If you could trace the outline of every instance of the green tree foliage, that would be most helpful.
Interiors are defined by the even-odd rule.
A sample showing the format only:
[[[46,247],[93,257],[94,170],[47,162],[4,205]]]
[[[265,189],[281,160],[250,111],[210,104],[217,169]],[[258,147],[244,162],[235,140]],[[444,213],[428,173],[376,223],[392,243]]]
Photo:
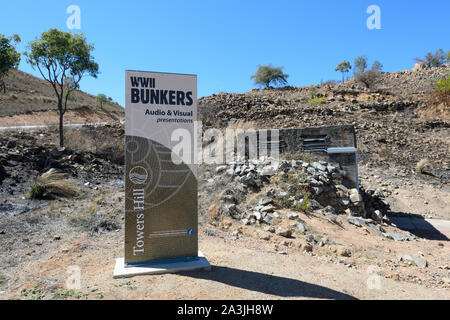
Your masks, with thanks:
[[[344,82],[344,79],[345,73],[348,73],[352,67],[350,62],[343,60],[335,69],[335,71],[340,71],[342,74],[342,82]]]
[[[6,75],[10,69],[17,69],[19,65],[21,59],[21,55],[16,50],[16,44],[21,41],[20,37],[16,34],[9,38],[1,34],[0,35],[0,90],[3,90],[4,94],[6,91],[6,85],[4,79]]]
[[[98,94],[96,98],[97,102],[99,102],[101,110],[103,108],[103,104],[109,101],[108,100],[108,99],[106,95],[104,94]]]
[[[443,49],[439,48],[435,53],[429,52],[426,54],[424,58],[415,58],[414,60],[418,62],[423,62],[427,64],[428,66],[433,67],[444,65],[447,59],[450,52],[446,55],[443,50]]]
[[[365,71],[367,67],[367,57],[365,56],[357,56],[359,57],[355,58],[354,63],[355,74],[357,74],[361,73]]]
[[[383,64],[380,62],[376,60],[377,61],[374,61],[372,65],[371,70],[376,71],[380,71],[378,72],[382,71],[383,67]]]
[[[256,73],[250,77],[254,80],[254,85],[264,85],[267,89],[271,84],[276,85],[283,85],[287,84],[288,75],[282,72],[283,67],[273,67],[272,65],[264,66],[259,65]]]
[[[82,33],[75,34],[54,29],[48,31],[42,33],[40,38],[29,43],[28,50],[25,54],[27,58],[27,62],[34,68],[38,69],[43,78],[51,84],[57,97],[57,105],[60,118],[59,124],[60,146],[64,147],[63,122],[63,117],[67,109],[67,103],[71,97],[71,93],[77,89],[81,80],[86,74],[96,78],[98,74],[98,65],[94,60],[92,55],[93,45],[87,43],[86,39]]]

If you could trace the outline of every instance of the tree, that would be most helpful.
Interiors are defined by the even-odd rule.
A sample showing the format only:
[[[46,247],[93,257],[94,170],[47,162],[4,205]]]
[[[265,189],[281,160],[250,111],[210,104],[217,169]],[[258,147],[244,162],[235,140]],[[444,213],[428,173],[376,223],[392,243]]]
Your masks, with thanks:
[[[67,109],[67,103],[71,97],[71,93],[77,89],[81,80],[86,74],[96,78],[98,74],[98,65],[91,54],[94,48],[92,44],[88,44],[85,37],[82,33],[74,34],[54,29],[49,29],[49,31],[41,33],[41,38],[30,42],[28,48],[29,51],[25,53],[28,62],[33,68],[37,68],[44,79],[51,84],[57,97],[57,105],[59,113],[59,125],[60,147],[64,147],[63,122],[63,117]]]
[[[283,67],[273,67],[272,65],[264,66],[259,65],[257,71],[254,75],[249,78],[255,79],[254,84],[257,85],[264,85],[267,89],[271,84],[278,85],[283,85],[287,84],[288,75],[282,72]]]
[[[380,62],[376,60],[377,61],[374,61],[372,65],[371,70],[380,72],[383,68],[383,64]]]
[[[364,72],[367,67],[367,57],[365,56],[358,56],[354,61],[355,74],[358,74]]]
[[[16,50],[15,45],[21,41],[20,37],[16,34],[9,38],[1,34],[0,35],[0,90],[3,90],[4,93],[6,93],[6,85],[4,79],[10,69],[17,69],[19,65],[21,59],[21,55]]]
[[[427,53],[423,59],[421,58],[415,58],[413,59],[417,62],[422,62],[426,63],[429,67],[434,67],[444,65],[445,62],[448,57],[448,53],[447,52],[447,57],[445,54],[443,50],[444,49],[438,49],[435,53],[429,52]]]
[[[344,81],[344,77],[345,73],[348,73],[352,67],[351,68],[351,63],[345,60],[339,64],[335,69],[335,71],[340,71],[342,74],[342,84]]]
[[[109,101],[108,100],[108,99],[106,95],[104,94],[98,94],[96,98],[97,102],[101,103],[100,104],[100,108],[102,109],[103,108],[103,104]]]

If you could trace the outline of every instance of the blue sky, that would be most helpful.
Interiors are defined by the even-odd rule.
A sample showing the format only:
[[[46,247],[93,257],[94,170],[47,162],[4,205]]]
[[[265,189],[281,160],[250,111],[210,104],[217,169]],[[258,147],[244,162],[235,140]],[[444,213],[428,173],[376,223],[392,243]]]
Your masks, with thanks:
[[[18,50],[24,52],[28,42],[50,28],[57,28],[68,31],[66,10],[69,5],[78,5],[81,10],[81,30],[89,41],[95,45],[94,57],[99,64],[101,73],[97,79],[86,77],[81,84],[81,89],[92,94],[103,93],[124,105],[124,73],[125,69],[198,74],[198,97],[221,92],[246,92],[254,87],[250,76],[255,73],[258,65],[272,64],[276,66],[284,66],[284,71],[289,74],[289,85],[302,86],[342,77],[334,69],[338,63],[345,59],[351,61],[358,55],[367,55],[370,64],[375,60],[381,61],[388,72],[410,69],[414,64],[413,58],[422,56],[439,48],[450,51],[450,0],[427,1],[411,0],[341,0],[317,1],[285,0],[190,0],[165,0],[105,1],[101,0],[39,1],[17,1],[2,3],[0,14],[0,33],[7,35],[17,33],[23,38]],[[369,15],[365,11],[372,4],[381,8],[381,29],[369,30],[365,23]],[[23,58],[19,70],[37,75]]]

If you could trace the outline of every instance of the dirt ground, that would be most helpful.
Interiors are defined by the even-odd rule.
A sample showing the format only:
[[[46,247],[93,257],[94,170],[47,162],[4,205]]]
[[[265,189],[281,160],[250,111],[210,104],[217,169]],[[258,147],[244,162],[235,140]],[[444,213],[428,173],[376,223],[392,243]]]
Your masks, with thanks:
[[[449,264],[450,250],[449,233],[445,234],[446,240],[433,240],[422,238],[413,241],[397,242],[383,238],[364,228],[358,228],[343,221],[342,227],[331,224],[321,217],[312,215],[300,217],[311,229],[333,241],[333,245],[315,246],[310,253],[302,238],[284,238],[253,226],[243,226],[237,221],[226,219],[215,225],[208,223],[205,218],[201,218],[199,247],[211,263],[213,270],[151,276],[141,276],[128,279],[112,279],[115,259],[123,255],[123,224],[116,230],[95,234],[82,228],[81,222],[85,212],[103,212],[120,220],[123,195],[121,186],[110,184],[83,186],[85,195],[70,204],[64,199],[55,201],[39,210],[10,219],[2,219],[0,225],[0,240],[2,244],[0,263],[4,280],[0,283],[0,299],[450,299],[450,269]],[[398,255],[422,252],[428,261],[428,267],[424,269],[398,261]],[[81,287],[77,290],[67,290],[66,283],[70,276],[70,266],[77,266],[81,272]],[[397,196],[399,210],[404,210],[410,205],[400,192]],[[438,208],[443,204],[430,196],[429,204]],[[349,250],[350,256],[340,255],[344,248]]]
[[[6,117],[0,117],[0,127],[23,126],[43,125],[52,126],[57,126],[59,123],[59,113],[55,110],[48,110],[50,111],[35,112],[30,114],[18,115],[13,115]],[[120,121],[124,119],[124,113],[109,112],[106,106],[104,110],[98,110],[95,112],[89,109],[84,110],[68,110],[64,117],[64,124],[75,124],[96,123],[108,121],[109,122]]]

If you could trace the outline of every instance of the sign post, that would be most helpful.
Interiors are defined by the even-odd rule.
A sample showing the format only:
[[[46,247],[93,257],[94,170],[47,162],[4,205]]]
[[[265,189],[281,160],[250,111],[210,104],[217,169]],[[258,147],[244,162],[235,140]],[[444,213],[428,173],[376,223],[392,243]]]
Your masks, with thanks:
[[[210,270],[210,265],[198,249],[197,174],[196,129],[194,125],[197,118],[197,79],[195,75],[190,75],[135,71],[126,71],[125,149],[125,257],[117,259],[114,277],[127,277],[140,274],[150,274],[181,271],[201,268]]]

